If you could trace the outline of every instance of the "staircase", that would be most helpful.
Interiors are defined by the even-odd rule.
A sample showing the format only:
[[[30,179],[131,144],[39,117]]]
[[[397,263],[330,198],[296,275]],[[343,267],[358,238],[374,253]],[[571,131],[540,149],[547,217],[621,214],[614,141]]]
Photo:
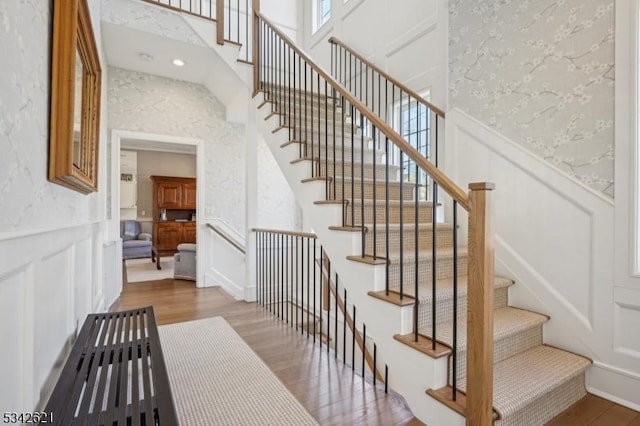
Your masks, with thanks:
[[[470,183],[468,192],[460,188],[432,163],[437,163],[437,146],[410,145],[389,122],[390,112],[414,95],[400,85],[368,81],[363,85],[354,84],[355,77],[344,75],[346,56],[332,49],[333,75],[319,67],[260,12],[258,2],[253,0],[252,43],[254,104],[257,109],[257,127],[271,149],[316,234],[330,256],[360,314],[366,318],[368,332],[375,336],[380,359],[395,373],[389,386],[403,395],[418,418],[430,424],[519,425],[543,425],[585,395],[585,373],[591,360],[544,344],[543,327],[550,318],[509,305],[509,287],[517,284],[506,277],[493,276],[492,184]],[[445,113],[434,111],[439,118],[430,121],[437,141],[437,124]],[[364,59],[349,49],[349,57]],[[248,62],[247,47],[241,62]],[[303,299],[294,302],[305,310]]]
[[[267,139],[277,158],[288,158],[290,163],[282,166],[308,170],[302,184],[324,187],[322,198],[313,201],[317,209],[324,205],[338,205],[342,216],[328,228],[337,233],[356,234],[361,243],[348,256],[350,263],[385,268],[384,289],[377,289],[373,282],[352,282],[352,286],[370,287],[368,296],[395,307],[409,306],[413,309],[412,332],[404,334],[400,328],[393,336],[395,340],[429,357],[448,359],[446,385],[426,390],[428,395],[467,417],[468,424],[480,424],[469,411],[467,393],[474,392],[467,367],[471,334],[474,321],[467,320],[476,313],[469,308],[470,300],[469,250],[457,237],[459,225],[450,220],[436,220],[441,216],[451,219],[450,209],[465,200],[436,201],[451,192],[433,179],[408,181],[406,168],[421,168],[416,160],[403,168],[403,157],[410,149],[389,144],[389,135],[376,120],[366,113],[366,100],[352,98],[338,91],[333,79],[318,69],[262,16],[261,30],[267,42],[263,47],[261,61],[266,62],[260,80],[261,100],[256,102],[264,119]],[[490,349],[482,355],[490,356],[493,370],[492,417],[498,425],[534,425],[546,423],[586,394],[584,373],[590,362],[589,359],[543,344],[543,326],[550,318],[509,305],[508,290],[514,284],[510,279],[489,274],[491,282],[487,289],[493,293],[488,303],[493,331]],[[420,196],[420,188],[436,185],[431,200]],[[486,193],[490,186],[479,184],[477,188]],[[287,154],[280,156],[276,150],[286,150]],[[471,193],[471,203],[480,199]],[[328,250],[335,249],[325,241]]]

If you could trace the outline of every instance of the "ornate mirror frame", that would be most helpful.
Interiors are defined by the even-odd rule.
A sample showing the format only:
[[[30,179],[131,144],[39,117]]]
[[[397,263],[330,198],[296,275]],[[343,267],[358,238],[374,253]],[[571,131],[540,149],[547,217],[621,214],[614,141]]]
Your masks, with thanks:
[[[87,0],[54,0],[51,96],[51,110],[48,177],[51,181],[85,194],[97,191],[98,161],[98,147],[100,122],[101,69],[88,6]],[[80,77],[75,74],[77,68],[83,73]],[[74,115],[79,122],[74,124]],[[81,64],[77,63],[76,58],[80,58]]]

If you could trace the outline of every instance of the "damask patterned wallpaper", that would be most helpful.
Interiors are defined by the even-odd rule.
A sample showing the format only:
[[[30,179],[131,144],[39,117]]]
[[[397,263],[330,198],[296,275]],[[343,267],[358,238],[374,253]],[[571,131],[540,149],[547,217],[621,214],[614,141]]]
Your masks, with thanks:
[[[117,68],[109,68],[108,105],[108,121],[110,129],[115,129],[202,139],[205,140],[205,155],[206,181],[204,186],[206,202],[205,210],[207,217],[220,217],[235,228],[239,232],[243,233],[245,228],[245,156],[244,129],[242,125],[228,123],[225,119],[224,106],[205,88],[199,85]]]
[[[614,156],[613,139],[614,99],[614,4],[612,0],[451,0],[449,4],[449,81],[450,107],[458,107],[587,185],[609,197],[613,197]]]
[[[108,107],[108,121],[110,129],[116,129],[194,138],[205,140],[205,193],[206,204],[205,209],[207,218],[221,218],[241,234],[245,232],[246,187],[245,182],[245,126],[226,122],[224,106],[204,86],[117,68],[109,68]],[[256,173],[258,184],[258,225],[287,229],[300,229],[299,211],[292,192],[267,146],[258,142],[258,169]]]
[[[52,229],[97,221],[104,219],[104,191],[85,195],[48,181],[47,176],[49,133],[50,83],[50,55],[52,28],[52,2],[48,0],[33,0],[28,2],[20,1],[0,1],[0,45],[3,58],[0,62],[0,146],[2,152],[0,159],[0,232],[20,231],[38,229]],[[101,50],[99,0],[90,0],[89,4],[97,43],[103,65],[105,60]],[[103,147],[100,151],[100,169],[105,160]],[[104,175],[101,169],[99,184],[104,189]],[[104,143],[105,128],[104,124],[101,129],[101,143]]]

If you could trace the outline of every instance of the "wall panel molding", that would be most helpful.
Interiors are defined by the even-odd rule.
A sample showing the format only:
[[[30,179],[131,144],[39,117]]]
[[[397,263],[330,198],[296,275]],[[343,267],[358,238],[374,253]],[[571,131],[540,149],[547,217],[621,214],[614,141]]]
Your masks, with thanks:
[[[495,181],[496,237],[496,272],[514,279],[517,284],[510,289],[510,305],[546,313],[552,318],[545,326],[544,342],[594,359],[594,366],[588,370],[587,383],[589,390],[630,407],[638,407],[640,400],[637,390],[640,385],[640,341],[635,328],[629,325],[640,322],[640,292],[633,288],[616,287],[614,279],[614,205],[613,200],[541,159],[509,139],[458,109],[447,111],[445,154],[445,171],[463,187],[474,181]],[[533,228],[535,232],[523,233],[523,228]]]

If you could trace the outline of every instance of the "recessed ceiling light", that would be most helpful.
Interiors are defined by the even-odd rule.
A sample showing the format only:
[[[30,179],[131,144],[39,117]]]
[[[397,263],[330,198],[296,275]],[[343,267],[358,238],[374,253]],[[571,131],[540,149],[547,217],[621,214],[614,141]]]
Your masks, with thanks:
[[[143,52],[139,52],[138,55],[140,59],[146,62],[151,62],[154,58],[153,56],[147,53]]]
[[[179,59],[175,59],[171,62],[176,66],[181,67],[185,65],[185,62],[183,60]]]

